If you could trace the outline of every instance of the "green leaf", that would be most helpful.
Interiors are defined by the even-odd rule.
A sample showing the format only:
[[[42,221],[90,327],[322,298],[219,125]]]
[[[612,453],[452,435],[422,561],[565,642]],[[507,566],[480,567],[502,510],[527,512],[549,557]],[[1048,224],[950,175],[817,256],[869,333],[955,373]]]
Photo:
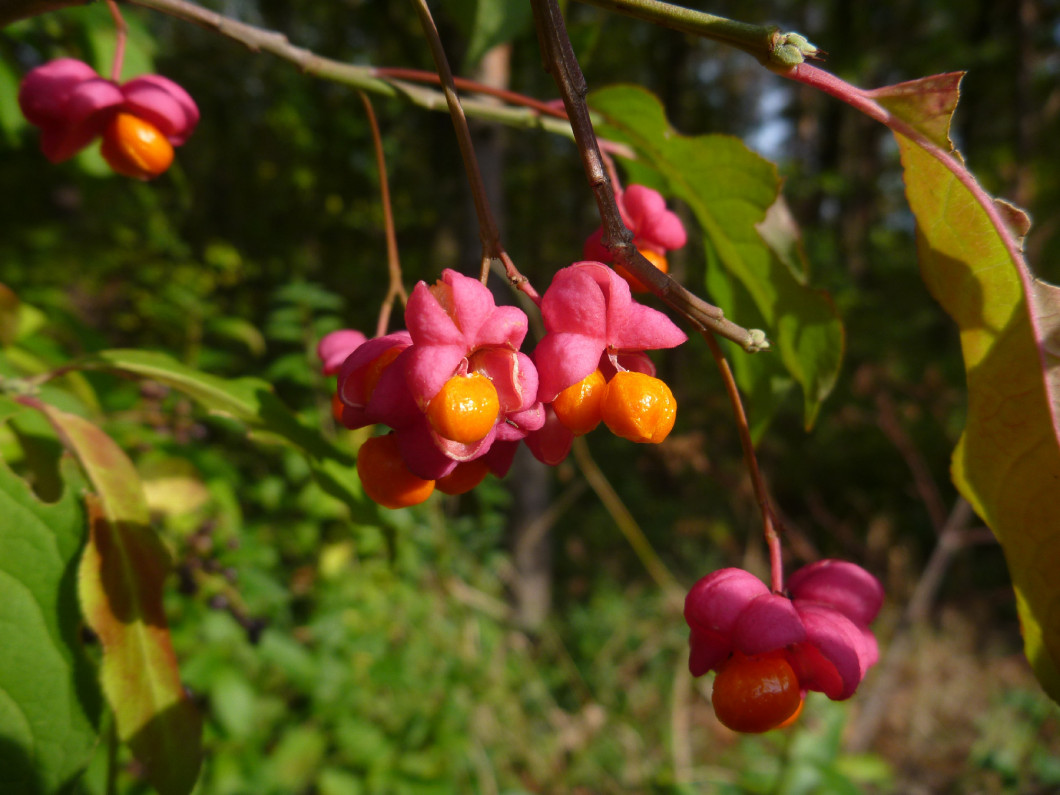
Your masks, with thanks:
[[[17,99],[20,80],[8,63],[0,58],[0,130],[6,143],[13,148],[17,143],[19,134],[22,128],[28,125],[21,112]]]
[[[325,755],[327,748],[327,740],[319,729],[307,725],[293,727],[286,731],[271,753],[266,763],[267,779],[282,792],[298,792],[306,790]]]
[[[1018,241],[1026,231],[1026,217],[1010,205],[997,205],[971,179],[953,152],[950,169],[935,155],[950,156],[944,130],[957,100],[957,81],[939,76],[871,92],[871,96],[928,139],[925,144],[896,133],[904,169],[907,197],[917,220],[919,257],[924,281],[936,299],[959,327],[968,385],[968,415],[966,427],[952,458],[952,477],[958,489],[993,530],[1004,550],[1016,593],[1026,653],[1043,687],[1054,700],[1060,701],[1060,581],[1053,572],[1060,557],[1060,289],[1034,279],[1023,260]]]
[[[257,326],[242,318],[234,317],[210,318],[206,323],[207,331],[213,335],[243,343],[251,354],[256,357],[262,356],[266,348],[265,338]]]
[[[60,789],[84,769],[96,744],[101,702],[94,672],[81,650],[76,584],[77,558],[84,541],[85,517],[74,488],[68,484],[59,500],[51,505],[39,501],[25,482],[0,464],[0,510],[5,518],[0,537],[0,682],[0,791],[15,793],[51,793]]]
[[[629,144],[643,164],[656,170],[665,182],[667,192],[689,204],[706,237],[708,261],[712,258],[740,285],[727,291],[739,305],[736,292],[746,291],[779,355],[780,364],[761,354],[762,363],[736,369],[742,388],[753,392],[786,370],[802,387],[804,396],[804,423],[811,427],[822,402],[834,386],[843,352],[843,329],[828,294],[809,287],[805,260],[802,256],[796,227],[778,198],[780,182],[775,166],[756,155],[737,139],[723,135],[683,136],[670,127],[658,98],[639,87],[619,86],[592,93],[589,104],[606,122],[597,130],[604,136]],[[723,308],[739,323],[748,327],[755,318],[747,319],[723,304]],[[719,273],[713,273],[710,284],[716,288]]]
[[[191,397],[212,413],[230,417],[244,423],[257,438],[276,440],[290,445],[305,455],[322,488],[330,494],[346,503],[357,516],[374,516],[374,507],[363,495],[355,471],[355,458],[330,442],[316,429],[302,423],[276,396],[270,383],[258,378],[223,379],[187,367],[165,354],[135,350],[110,350],[73,362],[72,367],[84,369],[104,369],[150,379],[171,387]]]
[[[186,795],[194,787],[201,762],[201,718],[182,687],[163,608],[163,584],[170,567],[169,554],[149,524],[149,510],[134,465],[108,436],[86,420],[35,401],[32,405],[47,417],[85,471],[96,493],[87,495],[89,538],[79,569],[78,592],[86,622],[99,637],[103,650],[101,673],[103,691],[114,713],[119,737],[128,744],[153,786],[163,795]]]

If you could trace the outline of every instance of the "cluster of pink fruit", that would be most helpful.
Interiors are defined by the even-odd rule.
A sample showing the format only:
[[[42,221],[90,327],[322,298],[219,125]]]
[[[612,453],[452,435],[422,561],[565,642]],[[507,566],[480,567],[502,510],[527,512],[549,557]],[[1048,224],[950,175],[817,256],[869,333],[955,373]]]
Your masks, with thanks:
[[[587,433],[603,421],[614,433],[636,442],[662,442],[675,424],[676,402],[644,350],[676,347],[687,338],[666,316],[633,300],[627,283],[605,264],[586,261],[560,270],[540,301],[546,333],[531,356],[519,351],[529,329],[526,315],[517,307],[496,305],[490,291],[477,280],[447,269],[432,287],[421,281],[413,290],[404,313],[407,330],[368,340],[358,332],[344,329],[326,336],[318,347],[326,372],[339,375],[334,403],[336,417],[350,429],[381,423],[390,433],[368,440],[359,453],[358,468],[367,494],[387,508],[421,503],[436,488],[448,493],[464,493],[490,473],[505,475],[519,443],[524,442],[538,459],[555,466],[567,456],[574,436]]]
[[[405,310],[406,330],[371,340],[353,329],[335,332],[322,339],[318,350],[326,373],[339,375],[333,404],[336,418],[350,429],[381,423],[391,432],[368,440],[359,453],[358,466],[366,494],[385,507],[404,507],[422,502],[436,489],[453,495],[469,491],[489,473],[505,475],[520,441],[541,461],[554,466],[567,457],[574,437],[588,433],[602,422],[616,434],[634,442],[659,443],[670,433],[676,419],[676,401],[644,350],[676,347],[688,338],[664,315],[635,301],[630,294],[636,280],[621,276],[603,263],[609,256],[598,229],[585,243],[587,259],[560,270],[541,299],[540,308],[546,332],[530,357],[520,351],[528,330],[527,316],[517,307],[496,305],[490,291],[476,280],[447,269],[433,287],[421,282],[413,291]],[[619,195],[619,206],[639,248],[665,269],[665,252],[686,244],[685,228],[657,191],[636,184]]]
[[[357,466],[366,494],[388,508],[421,503],[436,489],[455,495],[473,489],[489,472],[504,475],[521,440],[539,460],[554,465],[565,459],[574,436],[586,433],[603,421],[614,433],[636,442],[660,442],[673,427],[676,403],[644,351],[677,346],[686,338],[665,316],[632,300],[629,280],[599,261],[583,261],[558,271],[540,304],[547,333],[529,357],[518,350],[527,332],[527,317],[517,308],[496,306],[489,291],[478,281],[447,270],[435,285],[417,284],[405,310],[407,330],[369,341],[357,331],[341,330],[325,337],[318,348],[326,373],[339,375],[333,404],[336,418],[351,429],[381,423],[392,431],[368,440],[359,451]],[[773,592],[749,572],[725,568],[701,579],[686,597],[685,616],[691,630],[689,667],[695,677],[716,670],[712,700],[718,719],[739,732],[761,732],[790,725],[798,718],[808,691],[819,691],[836,700],[849,698],[879,656],[869,625],[880,609],[884,591],[875,577],[852,563],[824,560],[795,572],[789,584],[790,596]],[[638,185],[624,192],[623,214],[644,254],[684,240],[684,230],[656,192]],[[586,252],[605,256],[597,231],[586,243]],[[638,214],[628,212],[631,196]]]

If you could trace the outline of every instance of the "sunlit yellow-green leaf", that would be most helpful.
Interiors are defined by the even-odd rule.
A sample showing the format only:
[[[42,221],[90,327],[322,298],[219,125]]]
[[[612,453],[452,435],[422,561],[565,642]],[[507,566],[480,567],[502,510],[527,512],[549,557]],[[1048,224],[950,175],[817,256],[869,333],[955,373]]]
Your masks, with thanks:
[[[1054,700],[1060,701],[1060,580],[1054,570],[1060,558],[1060,290],[1035,279],[1024,263],[1017,241],[1026,231],[1026,217],[1010,205],[998,205],[941,162],[929,148],[935,143],[943,153],[949,116],[956,104],[957,81],[949,75],[923,80],[922,104],[918,105],[917,81],[871,93],[874,98],[928,138],[927,148],[898,133],[908,200],[917,220],[920,263],[926,285],[959,328],[968,384],[968,415],[966,427],[953,456],[952,473],[955,484],[993,531],[1004,549],[1016,593],[1026,652],[1041,683]]]

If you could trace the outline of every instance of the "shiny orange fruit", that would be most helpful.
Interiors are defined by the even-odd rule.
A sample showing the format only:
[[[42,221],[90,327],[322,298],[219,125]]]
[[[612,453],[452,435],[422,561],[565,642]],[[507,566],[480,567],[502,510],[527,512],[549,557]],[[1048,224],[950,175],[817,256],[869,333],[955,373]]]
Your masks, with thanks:
[[[424,502],[435,489],[435,481],[422,479],[411,473],[400,455],[396,438],[392,433],[384,436],[370,438],[361,445],[357,455],[356,468],[365,492],[371,499],[380,505],[393,509],[412,506]]]
[[[560,422],[577,437],[595,429],[602,419],[602,405],[607,386],[602,372],[598,369],[580,381],[563,390],[553,401],[552,406]]]
[[[632,292],[639,293],[643,293],[650,292],[649,288],[621,265],[617,265],[615,269],[616,273],[626,280],[629,285]],[[663,273],[668,273],[668,262],[666,256],[647,249],[637,249],[647,260]]]
[[[479,485],[489,472],[489,468],[483,459],[479,458],[474,460],[460,463],[447,475],[436,480],[435,485],[438,491],[451,495],[464,494]]]
[[[463,444],[473,444],[483,439],[496,424],[500,409],[498,394],[491,380],[481,373],[471,373],[467,375],[452,376],[428,404],[426,415],[433,429],[443,438]]]
[[[131,114],[118,112],[104,131],[101,154],[114,171],[123,175],[144,180],[155,178],[166,171],[173,161],[174,151],[171,143],[153,124]]]
[[[658,443],[664,440],[674,426],[676,415],[676,401],[669,387],[658,378],[634,371],[620,371],[608,382],[602,403],[602,418],[609,429],[618,436],[639,443]]]
[[[716,716],[722,724],[735,731],[747,733],[761,733],[777,727],[794,716],[801,709],[802,699],[798,679],[792,667],[782,653],[749,656],[737,652],[720,668],[714,682],[712,700]]]

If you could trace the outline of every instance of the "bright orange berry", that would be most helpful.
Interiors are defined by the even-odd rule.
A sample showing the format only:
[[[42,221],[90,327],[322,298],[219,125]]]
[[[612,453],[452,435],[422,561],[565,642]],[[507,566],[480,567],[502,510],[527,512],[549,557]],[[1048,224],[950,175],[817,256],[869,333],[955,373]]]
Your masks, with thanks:
[[[446,494],[453,495],[464,494],[479,485],[489,472],[488,466],[483,459],[479,458],[471,461],[458,463],[451,473],[435,481],[436,489]]]
[[[602,418],[609,429],[618,436],[639,443],[658,443],[664,440],[674,426],[676,415],[676,401],[669,387],[661,380],[639,372],[621,370],[608,383],[602,403]]]
[[[118,112],[104,131],[101,154],[114,171],[123,175],[144,180],[155,178],[167,170],[171,164],[174,156],[172,144],[153,124],[131,114]]]
[[[650,292],[649,288],[622,266],[618,265],[615,269],[616,273],[626,280],[629,285],[632,292],[639,293],[643,293]],[[659,270],[663,273],[668,273],[668,262],[665,256],[654,251],[646,249],[637,249],[641,254]]]
[[[401,457],[396,438],[392,433],[384,436],[370,438],[361,445],[357,455],[356,468],[365,492],[373,501],[385,507],[393,509],[415,505],[424,502],[435,489],[434,480],[424,480],[411,473]]]
[[[595,429],[602,419],[602,404],[607,386],[605,378],[598,368],[585,378],[560,392],[551,405],[560,422],[577,437]]]
[[[428,404],[426,415],[433,429],[443,438],[463,444],[472,444],[483,439],[495,425],[500,411],[498,394],[491,380],[480,372],[451,377]]]
[[[712,700],[716,716],[722,724],[735,731],[750,733],[761,733],[777,727],[796,714],[802,703],[799,682],[793,669],[782,653],[748,656],[736,652],[719,670],[714,682]]]

